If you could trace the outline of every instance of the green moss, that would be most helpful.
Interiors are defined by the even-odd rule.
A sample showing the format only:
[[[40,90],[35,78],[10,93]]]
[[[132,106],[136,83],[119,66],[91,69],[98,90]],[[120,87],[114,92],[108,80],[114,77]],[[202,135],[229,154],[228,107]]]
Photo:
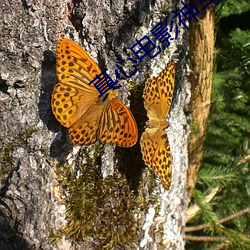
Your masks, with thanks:
[[[125,176],[118,171],[104,179],[101,176],[100,167],[91,160],[87,158],[87,164],[79,164],[77,174],[73,172],[70,166],[66,165],[56,167],[59,185],[63,190],[62,196],[66,197],[64,201],[66,205],[66,213],[67,225],[58,232],[51,234],[50,241],[58,241],[63,235],[76,241],[92,242],[93,246],[103,249],[112,249],[116,248],[123,249],[137,247],[140,236],[140,218],[149,207],[149,199],[146,199],[139,191],[136,196],[134,191],[129,186]]]
[[[126,82],[127,89],[130,91],[135,88],[138,84],[138,80],[136,79],[137,80],[133,80],[127,79]]]
[[[165,1],[162,3],[161,12],[164,16],[168,16],[171,15],[170,9],[169,6],[169,2]]]
[[[34,132],[36,132],[36,129],[33,127],[17,135],[15,135],[13,141],[5,144],[3,146],[0,150],[0,181],[4,181],[2,180],[9,177],[8,176],[11,174],[12,168],[12,157],[11,157],[13,150],[17,147],[25,147],[30,149],[27,139],[31,137]]]
[[[34,126],[32,126],[32,127],[28,129],[23,133],[22,134],[23,139],[27,139],[26,140],[31,137],[33,133],[38,131],[38,129]]]
[[[5,146],[0,150],[0,178],[2,182],[2,178],[4,178],[4,176],[9,175],[9,174],[11,171],[11,156],[12,148],[11,144],[9,144]]]

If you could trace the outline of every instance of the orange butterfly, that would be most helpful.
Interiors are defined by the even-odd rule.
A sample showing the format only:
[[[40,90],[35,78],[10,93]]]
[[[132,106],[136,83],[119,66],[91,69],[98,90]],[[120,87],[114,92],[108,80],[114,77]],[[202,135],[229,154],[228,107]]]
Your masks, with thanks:
[[[123,147],[131,147],[137,142],[138,136],[137,126],[134,118],[131,112],[119,99],[115,98],[118,92],[117,90],[109,90],[107,99],[104,101],[98,97],[99,93],[93,84],[88,85],[96,76],[102,73],[98,66],[82,48],[75,43],[65,38],[59,38],[56,51],[57,55],[57,73],[59,82],[55,87],[52,96],[52,110],[57,120],[65,127],[69,128],[68,131],[70,138],[75,145],[91,145],[97,141],[108,144],[114,144]]]
[[[172,162],[170,148],[167,135],[165,130],[168,126],[166,119],[170,109],[173,95],[174,88],[175,72],[175,66],[173,61],[170,61],[167,65],[165,69],[160,73],[158,77],[154,77],[146,82],[143,94],[144,102],[145,109],[147,110],[147,115],[149,119],[147,128],[142,134],[140,142],[143,159],[146,165],[153,168],[159,176],[162,184],[165,189],[169,189],[171,181],[172,166]]]

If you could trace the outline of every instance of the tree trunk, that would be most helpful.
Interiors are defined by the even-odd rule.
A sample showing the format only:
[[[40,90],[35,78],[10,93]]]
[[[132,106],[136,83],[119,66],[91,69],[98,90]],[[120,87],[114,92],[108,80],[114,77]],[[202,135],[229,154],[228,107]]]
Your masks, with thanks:
[[[214,34],[215,4],[211,4],[207,8],[197,15],[199,22],[192,20],[190,24],[190,34],[189,38],[190,50],[190,61],[192,69],[192,73],[190,74],[189,79],[191,86],[192,98],[191,98],[189,107],[191,115],[192,123],[191,131],[188,142],[189,162],[187,185],[189,191],[188,196],[188,204],[192,195],[191,190],[195,187],[197,176],[202,158],[202,152],[205,136],[206,124],[210,111],[212,87],[214,51]],[[200,9],[205,6],[205,2],[202,6],[198,1],[192,2]]]
[[[146,119],[146,112],[143,107],[142,91],[147,78],[158,74],[172,57],[176,63],[176,82],[173,103],[169,118],[170,128],[167,130],[173,158],[172,182],[169,192],[163,189],[158,178],[142,162],[139,143],[128,149],[98,144],[87,147],[73,147],[68,139],[67,130],[57,122],[51,111],[51,93],[57,81],[55,62],[55,46],[57,41],[63,34],[82,46],[98,63],[102,71],[107,67],[110,75],[115,79],[116,58],[124,58],[132,57],[130,47],[139,39],[146,35],[153,39],[150,30],[160,21],[165,22],[165,16],[172,16],[171,10],[178,12],[182,6],[181,1],[133,1],[63,1],[1,0],[0,13],[0,56],[1,60],[0,71],[0,145],[1,149],[0,162],[1,196],[0,249],[105,249],[184,249],[184,242],[187,156],[187,135],[188,127],[184,110],[188,103],[190,90],[187,81],[187,57],[188,43],[186,30],[179,26],[178,39],[172,41],[169,50],[165,49],[155,59],[144,58],[138,67],[138,73],[129,80],[120,80],[122,87],[119,92],[119,98],[129,105],[136,119],[140,136],[144,129]],[[124,71],[129,72],[131,68],[125,64]]]

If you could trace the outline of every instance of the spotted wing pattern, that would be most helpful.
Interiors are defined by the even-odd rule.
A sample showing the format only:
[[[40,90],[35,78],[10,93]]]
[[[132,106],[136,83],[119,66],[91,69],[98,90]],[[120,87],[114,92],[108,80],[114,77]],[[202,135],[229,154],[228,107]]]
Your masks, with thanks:
[[[113,98],[102,115],[100,124],[99,137],[102,143],[110,144],[114,143],[119,146],[128,147],[132,144],[134,145],[137,141],[138,137],[136,123],[132,114],[128,108],[117,98]]]
[[[56,51],[57,55],[57,67],[58,83],[55,87],[52,96],[52,110],[57,120],[64,126],[68,128],[70,138],[75,145],[89,145],[98,141],[109,144],[114,144],[123,147],[131,147],[136,143],[138,136],[137,126],[134,118],[131,112],[119,99],[113,97],[112,91],[104,102],[99,97],[99,92],[94,86],[89,84],[97,75],[101,74],[101,70],[85,51],[79,46],[73,42],[65,38],[61,38],[58,42]]]
[[[167,65],[165,69],[160,73],[158,77],[153,77],[152,79],[148,79],[145,85],[143,96],[145,109],[147,110],[147,115],[149,119],[147,128],[143,133],[141,137],[140,144],[144,162],[148,167],[152,167],[156,172],[160,178],[162,184],[165,189],[169,189],[171,181],[172,163],[170,147],[167,135],[164,129],[168,127],[166,119],[170,109],[174,90],[175,68],[174,62],[170,61]]]

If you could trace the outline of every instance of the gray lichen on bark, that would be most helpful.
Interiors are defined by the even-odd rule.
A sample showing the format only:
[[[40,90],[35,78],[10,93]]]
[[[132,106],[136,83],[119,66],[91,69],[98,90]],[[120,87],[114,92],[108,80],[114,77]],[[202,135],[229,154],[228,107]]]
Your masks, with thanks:
[[[136,243],[133,248],[129,247],[124,249],[184,249],[185,208],[187,155],[186,146],[188,127],[184,111],[189,100],[189,87],[186,81],[187,71],[187,33],[180,27],[177,40],[172,40],[168,52],[164,51],[154,59],[146,59],[138,65],[138,72],[130,81],[121,80],[123,86],[119,97],[130,106],[137,120],[140,135],[145,127],[146,114],[140,114],[143,109],[142,92],[145,79],[160,72],[171,57],[175,60],[177,69],[175,95],[169,119],[170,125],[168,132],[173,158],[173,176],[170,191],[163,190],[158,179],[143,164],[138,143],[133,149],[122,149],[98,144],[90,147],[73,148],[67,136],[67,130],[61,127],[52,114],[50,103],[52,90],[57,81],[55,66],[55,45],[58,38],[63,34],[81,45],[98,63],[102,71],[106,68],[115,79],[115,66],[117,57],[124,59],[131,57],[130,47],[139,39],[146,35],[150,35],[150,29],[173,10],[180,11],[181,2],[153,1],[62,1],[2,0],[0,8],[0,101],[1,105],[0,114],[0,165],[1,195],[0,212],[0,249],[101,249],[94,235],[86,240],[76,242],[64,236],[56,244],[48,240],[52,231],[57,232],[66,224],[65,215],[66,206],[57,190],[63,188],[59,183],[57,174],[66,166],[78,175],[80,164],[87,164],[100,170],[106,178],[102,182],[105,186],[112,182],[114,187],[103,187],[104,191],[111,189],[114,201],[109,196],[110,204],[120,205],[120,200],[126,203],[126,208],[132,208],[125,213],[137,216],[138,229],[135,235],[130,235]],[[124,64],[124,71],[132,73],[133,66]],[[125,196],[132,197],[132,193],[136,198],[126,201]],[[116,245],[115,249],[123,249],[120,245]],[[108,205],[105,195],[102,200]],[[96,186],[101,181],[95,179]],[[146,201],[137,201],[138,197]],[[121,181],[117,185],[114,180]],[[122,197],[115,197],[119,193]],[[111,225],[115,228],[120,225]]]

